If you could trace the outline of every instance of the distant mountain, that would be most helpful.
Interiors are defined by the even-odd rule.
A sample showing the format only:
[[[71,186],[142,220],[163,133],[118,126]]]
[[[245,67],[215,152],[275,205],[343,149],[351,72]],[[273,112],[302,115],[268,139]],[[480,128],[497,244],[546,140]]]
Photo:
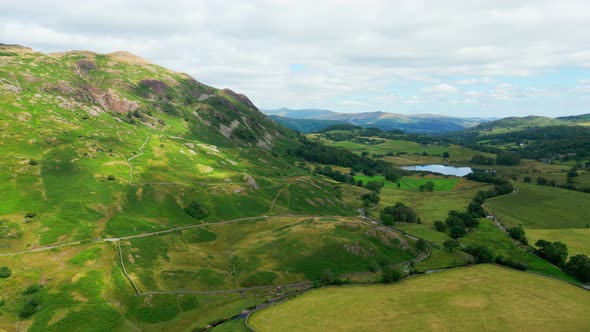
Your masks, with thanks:
[[[350,122],[335,120],[330,120],[308,119],[301,119],[284,117],[276,115],[269,115],[269,117],[278,123],[286,127],[303,133],[307,133],[318,132],[324,129],[334,125],[343,124],[347,124]]]
[[[580,115],[568,116],[553,118],[552,117],[536,116],[532,115],[523,117],[509,117],[480,124],[476,126],[469,128],[470,131],[479,132],[482,134],[489,133],[494,134],[500,132],[515,131],[533,128],[552,126],[590,125],[590,114],[584,114]]]
[[[321,128],[323,124],[315,121],[305,122],[292,120],[296,119],[340,121],[357,125],[364,127],[375,127],[384,130],[390,130],[397,129],[412,133],[434,134],[461,130],[481,124],[492,119],[476,118],[464,118],[425,114],[413,115],[405,115],[378,111],[374,112],[350,113],[343,113],[327,110],[309,109],[297,110],[283,108],[275,110],[262,110],[263,113],[283,117],[278,122],[290,128],[304,132],[311,132]]]
[[[273,115],[290,118],[297,119],[311,119],[329,115],[330,114],[337,113],[329,110],[313,109],[303,109],[297,110],[285,108],[281,108],[274,110],[260,110],[265,114],[269,115]]]

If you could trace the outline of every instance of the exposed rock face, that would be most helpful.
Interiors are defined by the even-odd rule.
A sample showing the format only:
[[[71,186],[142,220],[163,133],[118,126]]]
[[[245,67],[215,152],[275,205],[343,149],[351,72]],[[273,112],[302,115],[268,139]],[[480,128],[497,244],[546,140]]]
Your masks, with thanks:
[[[251,176],[246,174],[245,176],[244,174],[243,180],[251,187],[256,190],[257,190],[261,187],[256,183],[255,179]]]
[[[98,67],[94,61],[87,59],[83,59],[78,61],[76,65],[78,67],[77,68],[76,72],[80,75],[85,75],[90,71],[94,70]]]
[[[102,91],[96,88],[92,87],[87,87],[86,90],[89,94],[93,101],[101,106],[104,110],[117,112],[118,113],[125,113],[129,111],[133,111],[139,108],[139,106],[136,102],[128,100],[124,98],[119,96],[111,90]]]
[[[242,94],[239,94],[227,88],[222,90],[231,96],[235,99],[242,103],[246,104],[249,108],[253,109],[257,109],[255,105],[249,100],[249,98]]]
[[[169,88],[167,84],[161,81],[153,79],[145,79],[140,81],[140,85],[143,86],[147,87],[157,96],[163,99],[166,95],[166,89]]]

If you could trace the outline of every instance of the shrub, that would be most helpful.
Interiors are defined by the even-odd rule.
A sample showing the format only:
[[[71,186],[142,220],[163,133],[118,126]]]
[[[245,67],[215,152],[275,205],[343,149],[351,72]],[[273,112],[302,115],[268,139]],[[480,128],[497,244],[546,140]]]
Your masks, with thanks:
[[[24,295],[31,295],[36,293],[40,291],[41,290],[43,286],[39,284],[34,284],[29,286],[21,293]]]
[[[24,319],[28,318],[34,314],[38,309],[40,302],[35,298],[30,298],[23,306],[20,313],[19,312],[19,317]]]
[[[194,200],[185,208],[185,212],[192,217],[198,220],[204,219],[204,218],[208,216],[208,212],[201,206],[201,204]]]
[[[108,175],[107,178],[107,180],[112,181],[116,180],[115,179],[115,176],[113,175]]]
[[[435,221],[433,227],[434,225],[435,230],[439,232],[445,232],[446,230],[446,224],[441,221]]]
[[[28,161],[28,164],[32,166],[38,165],[38,161],[37,161],[33,159],[32,159]]]
[[[38,215],[36,214],[38,213],[33,212],[29,212],[25,214],[25,218],[33,218]]]
[[[525,230],[518,226],[515,226],[508,229],[508,234],[509,232],[510,237],[518,241],[523,244],[528,244],[528,241],[525,235]]]
[[[484,245],[480,245],[478,246],[474,246],[468,247],[465,251],[469,253],[475,257],[477,263],[489,263],[494,261],[494,256],[490,249],[486,246]]]
[[[506,266],[519,270],[524,271],[528,269],[528,264],[524,262],[519,261],[515,261],[511,259],[505,257],[501,255],[500,255],[496,257],[495,262],[500,265]]]
[[[0,278],[7,278],[11,276],[11,271],[7,266],[3,266],[1,267],[0,268]]]
[[[457,248],[459,248],[460,245],[458,241],[451,239],[450,240],[446,240],[443,244],[443,245],[447,250],[452,251]]]
[[[335,277],[333,271],[329,269],[324,269],[321,273],[320,280],[322,284],[326,285],[330,285],[334,283],[335,279]]]
[[[384,266],[382,272],[382,281],[385,283],[390,283],[401,279],[403,275],[402,271],[397,267],[394,265],[389,264],[391,265]]]

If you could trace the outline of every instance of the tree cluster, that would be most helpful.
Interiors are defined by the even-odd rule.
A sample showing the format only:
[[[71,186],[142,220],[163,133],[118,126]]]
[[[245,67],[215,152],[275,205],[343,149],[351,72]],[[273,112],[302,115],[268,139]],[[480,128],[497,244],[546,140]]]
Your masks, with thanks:
[[[380,216],[383,223],[387,225],[391,225],[395,222],[414,223],[420,223],[420,219],[414,210],[402,203],[397,203],[396,205],[392,206],[385,207],[382,211]]]

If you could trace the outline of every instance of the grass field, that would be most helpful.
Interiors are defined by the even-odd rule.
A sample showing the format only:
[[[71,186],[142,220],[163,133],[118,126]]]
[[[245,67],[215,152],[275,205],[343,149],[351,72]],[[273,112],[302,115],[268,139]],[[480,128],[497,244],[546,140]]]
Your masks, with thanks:
[[[573,228],[565,229],[538,229],[528,228],[525,229],[527,238],[531,244],[534,244],[537,240],[542,239],[553,242],[558,241],[562,242],[567,245],[569,254],[570,256],[578,254],[584,254],[590,257],[590,228],[577,229]]]
[[[572,282],[577,283],[575,279],[559,269],[536,256],[525,251],[517,246],[508,235],[495,226],[491,220],[485,219],[480,219],[480,225],[475,228],[464,237],[459,240],[462,245],[470,246],[486,245],[492,252],[496,256],[501,255],[512,260],[528,264],[528,270],[533,271],[538,273]]]
[[[547,229],[570,228],[585,228],[590,222],[590,197],[588,194],[559,188],[520,183],[515,184],[518,191],[516,194],[501,196],[490,199],[485,202],[484,206],[495,215],[501,219],[502,223],[509,225],[521,225],[526,228],[542,228]]]
[[[161,236],[134,239],[122,242],[125,266],[142,291],[170,291],[182,289],[205,291],[269,285],[281,285],[307,280],[318,280],[323,269],[330,269],[337,275],[368,271],[370,265],[385,259],[397,263],[409,260],[414,256],[414,241],[386,229],[361,223],[359,219],[329,218],[288,218],[284,217],[222,225],[212,224],[204,227]]]
[[[365,184],[371,181],[376,181],[384,183],[384,188],[395,188],[404,189],[419,190],[419,186],[426,184],[429,180],[435,184],[434,191],[452,191],[461,180],[461,179],[454,177],[443,177],[430,175],[421,177],[419,176],[409,176],[403,177],[399,182],[393,182],[386,180],[384,176],[374,176],[370,177],[365,175],[355,175],[355,180],[357,181],[361,180]]]
[[[421,192],[413,190],[402,190],[395,188],[382,188],[380,195],[379,209],[371,210],[369,212],[373,217],[378,218],[380,210],[387,206],[394,205],[399,202],[403,203],[413,208],[424,223],[429,224],[437,220],[445,220],[450,210],[456,210],[461,211],[465,210],[478,191],[483,190],[488,190],[491,186],[478,183],[474,183],[469,181],[467,186],[463,189],[459,189],[452,191],[440,192]]]
[[[562,282],[490,265],[470,266],[407,279],[393,285],[331,287],[314,290],[289,301],[270,307],[254,314],[249,321],[252,327],[260,332],[281,330],[292,331],[465,331],[582,331],[590,327],[590,293]]]

